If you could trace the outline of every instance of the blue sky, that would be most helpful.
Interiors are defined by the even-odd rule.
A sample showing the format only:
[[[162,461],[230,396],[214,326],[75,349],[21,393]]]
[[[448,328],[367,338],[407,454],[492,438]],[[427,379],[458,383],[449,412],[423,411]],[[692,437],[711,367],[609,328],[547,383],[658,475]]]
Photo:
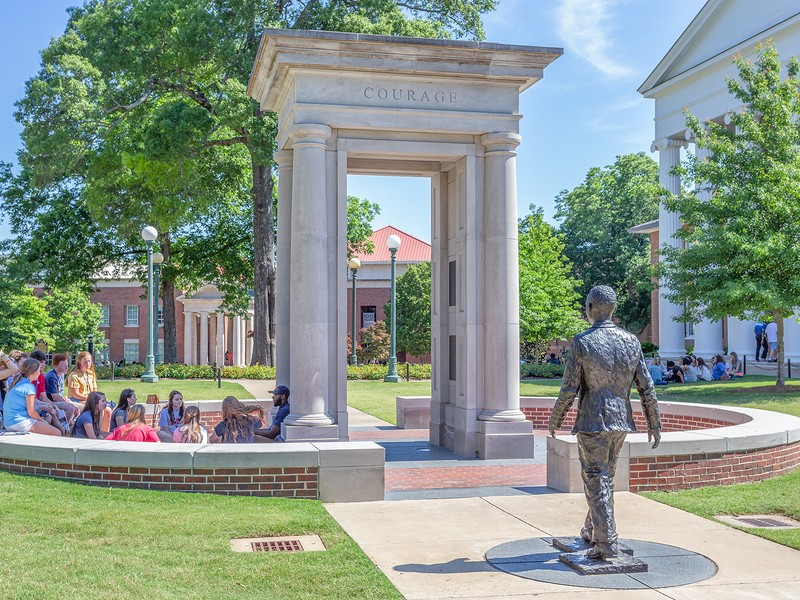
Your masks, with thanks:
[[[650,0],[500,0],[498,10],[484,17],[488,41],[515,44],[564,47],[564,55],[546,69],[544,79],[526,91],[521,98],[523,144],[518,149],[518,195],[520,216],[528,213],[530,203],[543,207],[548,220],[553,220],[556,194],[580,184],[590,167],[612,164],[616,155],[648,150],[653,137],[653,104],[635,92],[703,5],[705,0],[672,0],[663,3]],[[66,8],[78,3],[73,0],[0,0],[0,54],[5,57],[0,72],[0,161],[15,161],[20,129],[13,117],[13,103],[24,95],[24,83],[39,70],[39,52],[52,38],[62,34],[67,20]],[[377,228],[390,224],[429,242],[430,238],[430,200],[428,179],[350,176],[348,192],[380,203],[382,211],[373,224]],[[0,236],[8,237],[8,227],[0,224]]]

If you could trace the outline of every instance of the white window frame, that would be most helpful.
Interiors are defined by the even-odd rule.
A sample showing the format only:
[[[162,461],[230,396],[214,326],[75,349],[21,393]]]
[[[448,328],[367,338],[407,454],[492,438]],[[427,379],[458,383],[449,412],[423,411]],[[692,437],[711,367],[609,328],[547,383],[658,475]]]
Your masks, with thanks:
[[[123,344],[123,359],[127,362],[140,362],[140,339],[124,339]],[[129,346],[136,344],[136,356],[133,358],[129,358]]]
[[[102,305],[102,310],[103,314],[102,319],[98,327],[110,327],[110,305],[106,305]]]
[[[139,305],[126,305],[125,316],[125,327],[139,327],[140,322],[139,317]],[[131,318],[131,309],[135,309],[135,323]]]
[[[157,318],[158,325],[159,327],[163,327],[164,325],[163,306],[159,305],[158,309]]]

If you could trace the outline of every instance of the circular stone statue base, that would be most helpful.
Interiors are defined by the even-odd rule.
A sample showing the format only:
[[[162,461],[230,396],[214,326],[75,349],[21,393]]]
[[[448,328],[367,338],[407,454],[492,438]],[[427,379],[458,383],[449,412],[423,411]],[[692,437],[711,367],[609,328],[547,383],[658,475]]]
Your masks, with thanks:
[[[705,556],[673,546],[636,540],[619,540],[631,549],[635,557],[648,564],[648,571],[641,573],[582,575],[558,560],[562,552],[551,545],[553,538],[545,537],[508,542],[494,547],[486,553],[486,560],[497,569],[522,577],[543,582],[579,587],[613,589],[642,589],[671,587],[690,584],[710,578],[717,573],[717,565]]]

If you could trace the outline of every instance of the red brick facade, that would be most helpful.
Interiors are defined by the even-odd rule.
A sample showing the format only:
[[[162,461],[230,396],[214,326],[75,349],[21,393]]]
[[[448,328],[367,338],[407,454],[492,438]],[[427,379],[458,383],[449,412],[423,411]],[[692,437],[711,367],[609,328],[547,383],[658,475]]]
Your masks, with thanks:
[[[0,470],[18,473],[52,477],[107,487],[132,488],[167,491],[199,492],[228,495],[267,496],[316,499],[318,495],[318,467],[215,468],[211,469],[128,467],[50,463],[31,460],[0,457]]]

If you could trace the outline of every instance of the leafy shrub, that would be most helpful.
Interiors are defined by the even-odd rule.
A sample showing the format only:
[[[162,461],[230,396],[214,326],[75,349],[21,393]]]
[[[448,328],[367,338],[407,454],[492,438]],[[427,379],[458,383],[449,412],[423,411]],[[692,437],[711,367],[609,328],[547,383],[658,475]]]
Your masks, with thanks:
[[[372,364],[367,364],[356,366],[348,365],[347,370],[347,378],[350,380],[382,380],[388,372],[388,368],[386,365]],[[402,378],[406,378],[406,364],[408,364],[410,378],[416,380],[431,378],[431,364],[420,364],[404,363],[398,365],[397,369],[398,373]]]
[[[208,365],[160,364],[155,367],[156,374],[161,378],[177,379],[181,380],[190,379],[213,379],[212,367]],[[275,378],[275,368],[259,365],[253,366],[224,366],[222,377],[226,379],[255,379],[262,380]],[[114,368],[115,377],[121,379],[134,378],[140,378],[145,370],[144,365],[138,364],[133,364]],[[111,379],[111,366],[96,367],[97,379]]]
[[[520,366],[521,378],[559,378],[563,376],[564,372],[564,365],[547,364],[525,363]]]
[[[641,343],[642,350],[643,354],[648,355],[655,354],[658,352],[659,346],[651,342],[646,341]]]

